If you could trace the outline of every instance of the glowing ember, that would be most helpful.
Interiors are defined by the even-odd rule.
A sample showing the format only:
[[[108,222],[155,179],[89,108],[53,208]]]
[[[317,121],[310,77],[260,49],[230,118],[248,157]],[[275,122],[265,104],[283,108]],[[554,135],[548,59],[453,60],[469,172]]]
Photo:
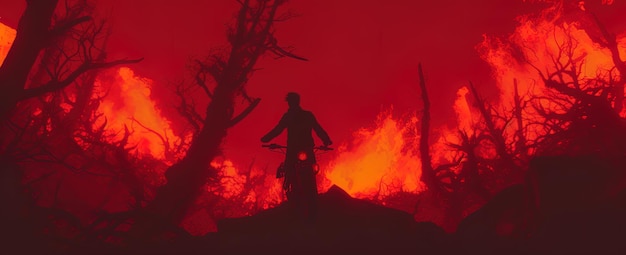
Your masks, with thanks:
[[[337,157],[327,168],[326,177],[331,183],[340,187],[353,196],[360,197],[372,197],[376,195],[388,195],[394,191],[420,192],[423,186],[419,181],[421,173],[421,165],[419,159],[410,150],[406,150],[406,132],[417,123],[417,118],[413,118],[406,124],[394,120],[390,113],[384,113],[378,116],[377,125],[373,130],[367,129],[361,129],[357,131],[351,145],[343,145],[338,148]],[[326,189],[331,184],[326,184]]]
[[[307,158],[307,154],[304,152],[300,152],[298,155],[298,159],[302,161],[306,160]]]
[[[4,61],[13,42],[16,36],[16,30],[13,29],[7,26],[2,23],[0,23],[0,67]]]

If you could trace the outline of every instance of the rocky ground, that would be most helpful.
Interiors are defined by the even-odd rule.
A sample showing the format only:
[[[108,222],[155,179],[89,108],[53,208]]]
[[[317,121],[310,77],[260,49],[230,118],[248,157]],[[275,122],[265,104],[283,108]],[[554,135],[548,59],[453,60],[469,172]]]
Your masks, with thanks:
[[[555,159],[561,163],[554,165],[553,158],[541,163],[529,172],[526,183],[512,186],[498,193],[486,204],[463,220],[454,233],[446,233],[441,227],[429,222],[418,222],[408,213],[351,197],[338,187],[334,186],[318,198],[318,216],[314,222],[298,219],[288,205],[284,204],[249,217],[226,219],[218,222],[218,232],[199,237],[182,237],[169,242],[161,242],[146,244],[134,249],[103,244],[82,244],[59,254],[175,254],[179,255],[206,254],[448,254],[512,254],[516,255],[557,254],[626,254],[626,189],[621,181],[623,171],[604,166],[597,162],[590,163],[583,159]],[[58,254],[39,245],[46,241],[30,239],[24,245],[13,245],[20,248],[18,252],[0,254]]]

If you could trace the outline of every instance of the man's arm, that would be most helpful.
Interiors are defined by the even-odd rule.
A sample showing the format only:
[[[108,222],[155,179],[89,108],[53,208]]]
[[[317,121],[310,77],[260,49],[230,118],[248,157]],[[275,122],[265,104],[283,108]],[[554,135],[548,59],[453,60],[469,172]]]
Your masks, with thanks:
[[[282,132],[286,127],[286,113],[281,119],[277,125],[269,132],[264,136],[261,138],[261,142],[266,143],[270,141],[274,138],[282,133]]]
[[[327,133],[321,126],[318,122],[313,114],[311,113],[312,122],[313,126],[313,129],[317,135],[323,142],[325,146],[328,146],[332,144],[332,142],[328,134]]]

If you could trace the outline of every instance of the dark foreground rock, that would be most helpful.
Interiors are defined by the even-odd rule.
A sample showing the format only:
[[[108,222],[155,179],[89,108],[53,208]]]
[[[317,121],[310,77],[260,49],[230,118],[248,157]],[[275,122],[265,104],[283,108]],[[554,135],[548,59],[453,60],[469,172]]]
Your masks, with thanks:
[[[559,169],[537,169],[540,182],[536,185],[522,184],[509,187],[498,194],[481,208],[464,219],[455,233],[449,234],[433,223],[425,222],[415,222],[410,214],[351,197],[338,187],[334,187],[319,196],[319,216],[315,222],[309,222],[298,219],[286,204],[249,217],[222,220],[218,224],[218,232],[190,241],[186,244],[164,245],[159,254],[459,254],[473,254],[489,255],[502,254],[524,255],[555,254],[626,254],[626,191],[609,198],[604,194],[593,199],[580,197],[578,203],[573,197],[563,197],[559,200],[555,192],[563,196],[579,196],[583,193],[572,190],[565,192],[561,189],[583,189],[599,184],[588,178],[580,178],[579,173],[572,177],[567,174],[554,174],[554,172],[575,170],[579,167],[589,168],[582,162],[574,162],[570,166]],[[554,175],[562,178],[545,182],[540,180]]]
[[[439,254],[445,250],[449,240],[447,235],[442,229],[431,223],[417,223],[410,214],[397,210],[377,205],[364,201],[352,198],[338,187],[334,186],[327,192],[319,196],[319,211],[317,219],[313,222],[305,221],[295,217],[289,207],[285,204],[250,217],[223,220],[218,223],[218,232],[215,237],[218,241],[219,250],[221,254],[391,254]]]
[[[598,156],[559,156],[539,157],[533,160],[525,183],[510,187],[502,191],[478,210],[465,218],[459,225],[457,230],[453,235],[454,245],[465,254],[626,254],[626,194],[623,183],[625,170],[619,164]]]
[[[141,244],[134,248],[114,245],[109,243],[93,243],[77,242],[58,249],[62,253],[55,253],[41,245],[45,239],[27,238],[25,243],[19,243],[13,239],[22,239],[17,235],[4,247],[18,247],[17,251],[6,254],[125,254],[131,255],[154,254],[188,255],[213,254],[436,254],[526,255],[555,254],[626,254],[626,192],[625,171],[620,164],[608,164],[605,159],[594,157],[544,157],[532,162],[526,183],[512,186],[498,193],[486,204],[463,220],[455,233],[449,234],[433,223],[415,222],[413,216],[405,212],[377,205],[367,201],[353,198],[338,187],[333,187],[318,198],[318,216],[314,222],[299,219],[286,203],[249,217],[226,219],[218,222],[218,232],[199,237],[183,235],[171,239]]]

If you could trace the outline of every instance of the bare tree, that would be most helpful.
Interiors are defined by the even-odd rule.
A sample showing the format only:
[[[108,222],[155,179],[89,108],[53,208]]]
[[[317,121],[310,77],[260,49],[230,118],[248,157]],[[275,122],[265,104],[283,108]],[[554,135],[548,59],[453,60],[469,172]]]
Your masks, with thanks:
[[[623,86],[624,78],[615,74],[615,69],[623,68],[624,62],[613,56],[616,67],[604,72],[599,71],[596,77],[585,77],[582,72],[585,64],[584,59],[577,50],[579,42],[563,28],[566,33],[565,40],[557,45],[557,52],[552,54],[550,66],[541,66],[537,63],[533,63],[527,59],[527,63],[535,69],[540,79],[547,90],[544,95],[536,95],[532,98],[534,110],[543,118],[533,124],[544,128],[543,134],[538,137],[536,142],[543,148],[542,152],[563,152],[563,149],[581,152],[599,149],[601,143],[605,142],[619,147],[619,141],[615,139],[621,136],[618,131],[623,125],[618,111],[621,111],[623,102]]]
[[[36,97],[53,91],[57,91],[69,85],[80,76],[89,70],[107,68],[122,64],[138,63],[142,59],[105,61],[97,61],[96,55],[99,46],[97,41],[101,35],[98,30],[103,27],[94,26],[94,21],[89,13],[78,12],[79,15],[69,15],[67,19],[61,19],[53,23],[53,17],[59,0],[40,0],[38,1],[27,1],[26,8],[18,24],[16,37],[9,51],[3,64],[0,68],[0,91],[7,99],[0,101],[0,121],[6,122],[9,118],[17,103],[25,99]],[[66,65],[62,66],[61,72],[54,73],[48,82],[41,84],[28,84],[28,78],[38,58],[43,50],[53,45],[59,40],[68,36],[76,36],[80,37],[79,44],[69,52],[64,52],[67,60],[65,64],[67,64],[80,59],[80,63],[70,70],[65,69]],[[68,0],[65,3],[68,13],[73,14],[71,9],[74,5]],[[81,0],[77,5],[81,5],[86,2]],[[80,30],[79,26],[84,26],[85,30]]]
[[[432,161],[430,153],[430,146],[429,142],[430,130],[430,104],[425,79],[421,64],[418,65],[419,84],[422,96],[422,100],[424,107],[421,122],[421,131],[419,148],[420,150],[420,157],[422,164],[422,170],[421,181],[423,181],[430,190],[441,193],[442,189],[437,178],[437,174],[432,165]]]
[[[595,29],[591,27],[585,27],[584,29],[593,41],[610,50],[612,60],[616,70],[619,72],[619,77],[610,77],[613,85],[613,89],[610,93],[613,95],[613,107],[618,114],[620,114],[624,107],[624,91],[626,83],[626,61],[621,59],[616,36],[608,31],[604,25],[594,13],[587,14],[589,15],[595,25]]]
[[[93,127],[93,120],[98,117],[96,111],[100,98],[94,96],[94,83],[100,70],[122,64],[138,63],[140,59],[107,61],[105,47],[109,33],[104,21],[99,21],[92,18],[93,5],[86,0],[64,1],[57,7],[57,0],[27,1],[27,6],[18,26],[16,38],[0,71],[0,91],[4,96],[0,106],[0,121],[2,125],[0,163],[2,167],[2,179],[11,185],[12,189],[3,189],[0,194],[3,204],[15,209],[3,211],[1,218],[10,222],[4,231],[14,231],[25,228],[23,238],[29,238],[45,229],[52,239],[64,237],[54,235],[79,231],[82,227],[79,218],[64,210],[60,204],[65,199],[57,194],[63,186],[62,178],[54,178],[67,173],[109,179],[111,184],[124,183],[139,204],[143,198],[143,185],[131,170],[136,168],[136,164],[125,147],[129,133],[120,141],[115,141],[106,135],[102,127]],[[69,223],[66,227],[54,223],[60,219]],[[53,201],[47,202],[50,196],[41,197],[37,194],[53,194]],[[23,189],[29,190],[28,194],[21,193]],[[102,208],[91,208],[95,211]]]
[[[253,72],[257,60],[267,52],[273,53],[280,57],[290,57],[298,59],[303,59],[278,46],[274,31],[274,23],[286,18],[277,14],[278,10],[285,4],[285,0],[246,0],[237,2],[241,5],[238,12],[236,22],[230,29],[228,35],[228,40],[230,47],[228,54],[214,54],[208,57],[209,62],[201,61],[197,62],[200,78],[195,80],[211,100],[202,119],[202,126],[191,143],[185,157],[168,169],[166,173],[167,184],[159,189],[155,198],[145,209],[144,217],[139,217],[131,230],[131,237],[135,241],[141,241],[164,232],[164,224],[178,224],[187,210],[202,192],[202,187],[210,180],[216,178],[216,171],[210,167],[209,163],[220,154],[220,147],[228,129],[245,117],[259,103],[258,99],[249,98],[245,91],[245,85]],[[238,95],[249,100],[250,104],[241,114],[235,115],[234,111],[235,99]],[[214,88],[210,89],[205,79],[209,77],[214,81]]]

